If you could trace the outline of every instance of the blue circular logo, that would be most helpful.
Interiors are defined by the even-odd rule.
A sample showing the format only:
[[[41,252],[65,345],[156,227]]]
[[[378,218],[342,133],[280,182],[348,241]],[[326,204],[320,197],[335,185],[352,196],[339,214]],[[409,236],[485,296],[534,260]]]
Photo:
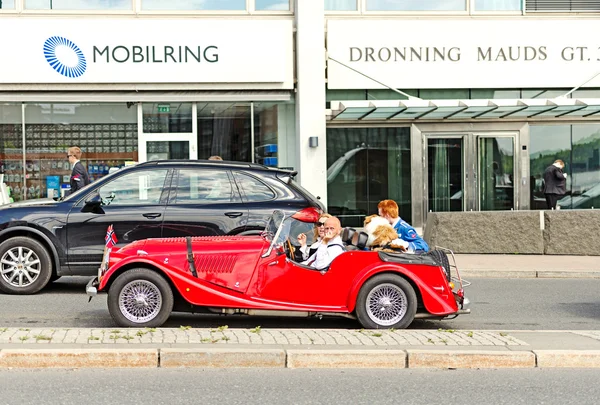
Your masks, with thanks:
[[[62,75],[71,78],[76,78],[82,76],[86,69],[86,60],[84,55],[78,46],[68,39],[58,36],[54,36],[47,39],[44,44],[44,56],[52,68]],[[65,60],[65,56],[69,57],[69,52],[77,59],[76,64],[73,57],[73,62],[67,64]],[[57,54],[57,47],[60,51],[60,47],[64,49],[58,57]],[[59,60],[59,56],[63,59],[63,61]]]

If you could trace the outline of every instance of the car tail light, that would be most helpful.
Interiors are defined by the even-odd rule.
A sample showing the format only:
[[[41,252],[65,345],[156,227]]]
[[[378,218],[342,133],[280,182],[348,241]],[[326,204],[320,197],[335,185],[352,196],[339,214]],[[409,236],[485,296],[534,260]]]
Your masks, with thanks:
[[[313,207],[309,207],[299,211],[292,215],[292,218],[303,222],[312,223],[317,222],[322,212],[318,209]]]

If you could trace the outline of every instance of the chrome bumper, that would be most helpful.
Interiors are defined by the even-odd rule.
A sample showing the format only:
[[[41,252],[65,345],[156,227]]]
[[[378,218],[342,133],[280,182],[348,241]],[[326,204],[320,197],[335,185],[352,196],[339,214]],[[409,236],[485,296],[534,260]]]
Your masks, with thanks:
[[[471,304],[469,299],[466,297],[464,297],[462,305],[462,308],[460,309],[467,309],[470,305]]]
[[[86,288],[86,294],[91,298],[97,295],[98,277],[94,277],[87,283]]]

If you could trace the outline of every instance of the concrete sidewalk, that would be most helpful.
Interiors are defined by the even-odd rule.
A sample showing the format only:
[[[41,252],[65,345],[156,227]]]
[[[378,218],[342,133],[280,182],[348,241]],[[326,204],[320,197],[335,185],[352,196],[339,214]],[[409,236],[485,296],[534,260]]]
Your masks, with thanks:
[[[542,368],[569,367],[600,368],[600,331],[478,331],[456,330],[383,330],[297,329],[231,329],[223,326],[215,329],[177,328],[136,329],[116,328],[112,329],[66,328],[44,329],[0,328],[0,368],[110,368],[114,367],[153,368],[191,367],[204,368],[227,367],[318,368]]]
[[[473,254],[455,254],[456,262],[461,275],[466,278],[488,277],[493,278],[600,278],[600,256],[572,256],[550,255],[531,255]]]

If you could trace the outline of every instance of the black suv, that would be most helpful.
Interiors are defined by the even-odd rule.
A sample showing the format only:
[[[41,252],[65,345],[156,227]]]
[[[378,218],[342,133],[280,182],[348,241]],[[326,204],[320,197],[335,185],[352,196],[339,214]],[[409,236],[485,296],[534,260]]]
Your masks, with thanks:
[[[314,211],[324,211],[323,204],[293,181],[296,172],[247,163],[219,161],[177,161],[169,160],[143,163],[121,169],[95,182],[62,200],[36,200],[0,206],[0,291],[14,294],[34,294],[49,282],[63,275],[95,275],[103,255],[107,228],[112,224],[118,240],[117,246],[141,239],[160,237],[202,236],[231,234],[244,235],[260,233],[274,210],[279,209],[300,219],[314,215]]]

